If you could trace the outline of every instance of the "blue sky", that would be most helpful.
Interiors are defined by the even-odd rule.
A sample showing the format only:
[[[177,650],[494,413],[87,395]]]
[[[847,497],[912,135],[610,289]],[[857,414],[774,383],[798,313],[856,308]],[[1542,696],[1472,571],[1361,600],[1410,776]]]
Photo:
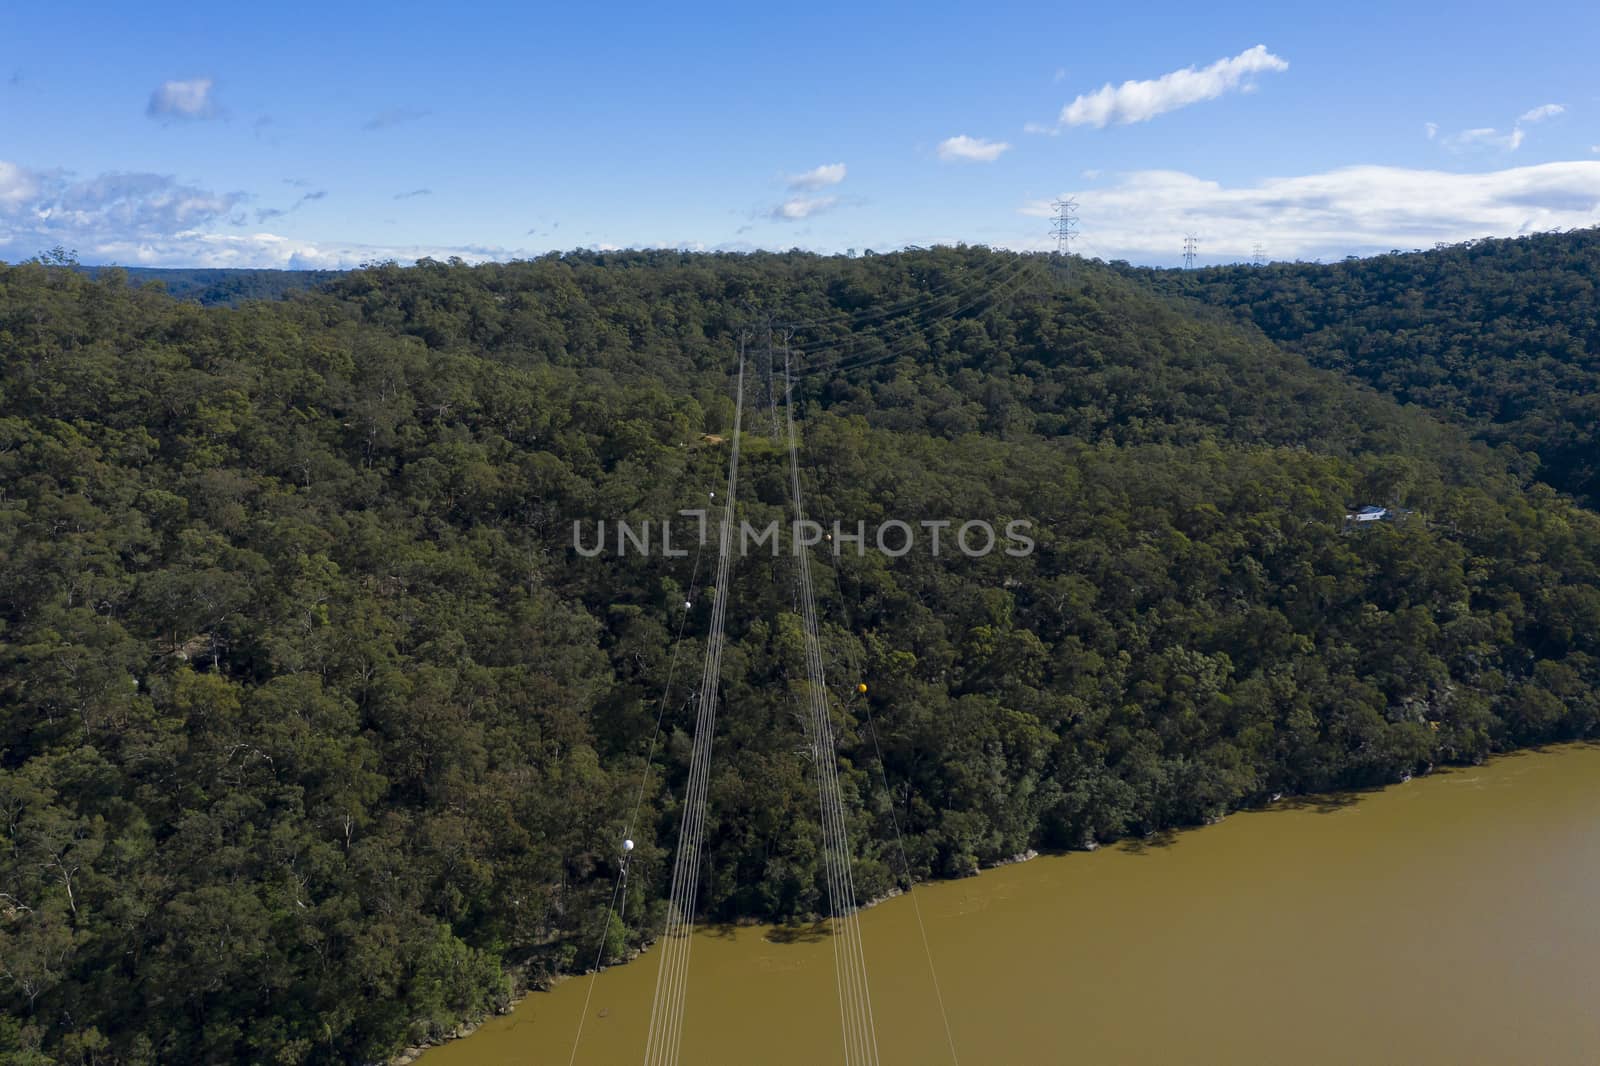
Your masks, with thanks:
[[[70,27],[55,4],[0,6],[0,259],[15,261],[60,243],[89,263],[324,267],[422,255],[508,258],[577,247],[804,248],[829,251],[962,241],[1016,248],[1048,247],[1049,201],[1076,195],[1084,254],[1176,263],[1185,231],[1199,235],[1201,261],[1245,260],[1258,243],[1274,258],[1321,258],[1600,222],[1600,82],[1593,74],[1600,6],[1587,4],[1049,5],[726,5],[218,4],[74,4]]]

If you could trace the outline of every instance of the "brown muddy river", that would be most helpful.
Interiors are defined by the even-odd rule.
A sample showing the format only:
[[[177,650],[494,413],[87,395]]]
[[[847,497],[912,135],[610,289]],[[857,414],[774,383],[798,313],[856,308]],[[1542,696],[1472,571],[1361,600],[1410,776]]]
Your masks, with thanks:
[[[1600,746],[1568,746],[1445,771],[1379,792],[1282,805],[1156,842],[1039,859],[916,890],[960,1061],[967,1066],[1045,1063],[1326,1064],[1600,1064]],[[685,1064],[820,1064],[840,1060],[840,1026],[830,943],[825,936],[778,944],[761,928],[701,931],[694,944],[682,1059]],[[883,1065],[952,1062],[911,900],[902,897],[864,912],[861,924]],[[569,1063],[588,977],[533,995],[468,1038],[427,1053],[421,1066],[537,1066]],[[641,1062],[657,966],[654,951],[597,977],[577,1061],[591,1065]]]

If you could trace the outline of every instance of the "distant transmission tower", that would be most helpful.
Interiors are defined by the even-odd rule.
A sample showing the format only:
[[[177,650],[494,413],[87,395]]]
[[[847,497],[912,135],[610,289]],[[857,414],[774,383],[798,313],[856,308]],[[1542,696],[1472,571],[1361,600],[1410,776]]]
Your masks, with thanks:
[[[1057,255],[1064,258],[1071,254],[1071,243],[1077,236],[1077,203],[1075,198],[1068,197],[1054,201],[1055,214],[1052,219],[1051,234],[1055,237]]]
[[[1256,267],[1261,267],[1266,265],[1267,259],[1263,245],[1259,243],[1253,245],[1252,261],[1252,265]]]
[[[1199,238],[1191,233],[1184,237],[1184,250],[1183,257],[1185,270],[1194,268]]]

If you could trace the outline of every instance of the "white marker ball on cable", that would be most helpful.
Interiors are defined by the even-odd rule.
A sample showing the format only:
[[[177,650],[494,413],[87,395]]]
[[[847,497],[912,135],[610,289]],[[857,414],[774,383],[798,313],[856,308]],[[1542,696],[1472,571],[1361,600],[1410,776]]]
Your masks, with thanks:
[[[634,842],[630,839],[625,839],[623,842],[623,848],[625,852],[631,852],[634,847]]]

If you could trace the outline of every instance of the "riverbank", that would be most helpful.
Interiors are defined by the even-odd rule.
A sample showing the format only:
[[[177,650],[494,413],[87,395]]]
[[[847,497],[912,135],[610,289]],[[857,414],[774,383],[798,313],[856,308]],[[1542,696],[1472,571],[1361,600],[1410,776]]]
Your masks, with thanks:
[[[431,1049],[467,1038],[492,1019],[513,1013],[526,997],[550,992],[559,985],[569,981],[587,979],[594,971],[555,975],[540,986],[529,986],[513,974],[513,986],[518,989],[509,1002],[490,1014],[462,1020],[455,1029],[428,1043],[408,1046],[388,1061],[388,1066],[411,1066]],[[733,923],[722,923],[714,928],[762,927],[779,942],[796,935],[795,930],[805,929],[807,922],[778,926],[752,919]],[[980,876],[982,871],[1027,862],[1039,857],[1041,853],[1030,847],[1023,852],[982,865],[979,871],[971,876]],[[621,961],[602,967],[600,972],[631,963],[649,951],[656,941],[651,940],[627,951]],[[908,890],[896,887],[860,903],[860,910],[866,910],[905,895]],[[818,927],[822,920],[818,918],[809,923],[812,928]],[[1091,851],[1101,846],[1096,843],[1082,850]],[[930,881],[918,881],[912,887],[934,883]]]
[[[1070,1033],[1073,1058],[1091,1061],[1200,1063],[1398,1061],[1411,1063],[1600,1062],[1600,1026],[1581,991],[1600,982],[1600,929],[1589,919],[1588,886],[1600,880],[1600,747],[1582,744],[1499,757],[1484,766],[1445,768],[1401,786],[1361,793],[1284,800],[1265,811],[1242,811],[1213,827],[994,868],[977,877],[918,885],[916,909],[890,900],[861,918],[884,1063],[950,1061],[916,913],[919,908],[958,1048],[971,1061],[1054,1061]],[[837,1059],[837,1006],[826,930],[702,929],[696,938],[684,1058],[699,1063],[748,1061],[751,1047],[776,1066]],[[522,1000],[510,1014],[490,1019],[469,1038],[427,1051],[422,1066],[567,1063],[588,983],[586,978]],[[637,1056],[647,1026],[655,969],[646,965],[612,967],[596,976],[579,1062],[623,1062]]]
[[[388,1061],[388,1066],[410,1066],[430,1050],[465,1039],[495,1018],[512,1014],[530,997],[551,992],[567,982],[586,979],[594,972],[587,970],[581,973],[556,974],[533,986],[526,984],[519,975],[513,975],[513,987],[517,989],[510,1001],[491,1014],[463,1019],[455,1029],[428,1043],[410,1046]],[[1149,846],[1152,841],[1218,824],[1236,811],[1229,811],[1202,824],[1165,829],[1141,838],[1121,838],[1104,842],[1088,839],[1077,849],[1044,853],[1057,856],[1093,852],[1105,846]],[[767,930],[765,936],[777,943],[787,943],[807,934],[799,930],[820,928],[823,920],[814,916],[809,922],[803,921],[776,926],[754,919],[703,926],[698,931],[761,927]],[[1024,852],[981,864],[970,873],[959,877],[914,881],[912,888],[963,881],[987,871],[1030,861],[1043,854],[1034,848],[1027,848]],[[905,895],[908,890],[896,887],[860,902],[859,908],[864,911]],[[601,972],[631,963],[647,953],[656,944],[653,939],[628,950],[622,961],[601,967]],[[1316,794],[1286,797],[1280,793],[1273,795],[1265,805],[1236,810],[1265,810],[1280,802],[1293,803],[1313,798]],[[1413,780],[1410,773],[1396,782],[1340,795],[1348,795],[1380,790]]]

